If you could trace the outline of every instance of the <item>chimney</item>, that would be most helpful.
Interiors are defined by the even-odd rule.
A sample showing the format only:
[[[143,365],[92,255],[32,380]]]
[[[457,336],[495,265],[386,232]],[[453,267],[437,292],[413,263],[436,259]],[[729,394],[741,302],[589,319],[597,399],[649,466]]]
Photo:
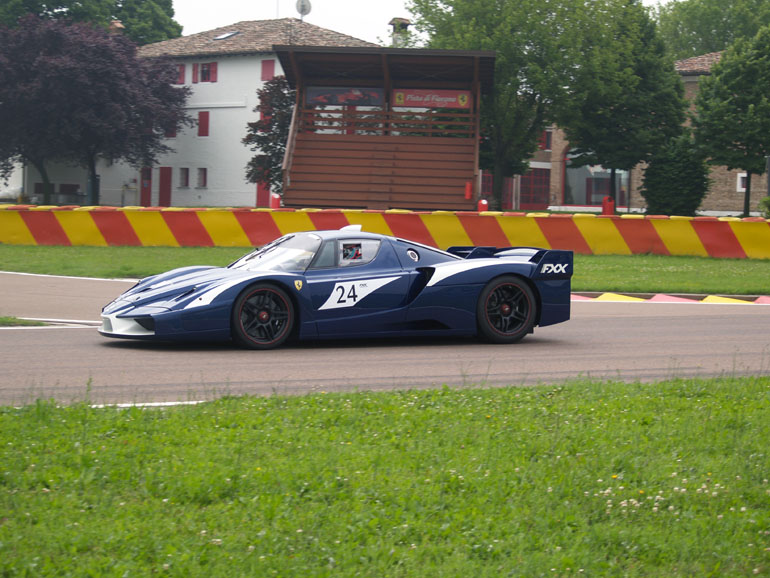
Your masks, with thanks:
[[[392,47],[403,47],[407,44],[408,34],[408,27],[412,24],[409,19],[395,17],[388,24],[393,27],[392,32]]]
[[[125,30],[125,26],[123,25],[121,21],[116,19],[117,20],[112,20],[109,26],[109,32],[112,33],[121,33]]]

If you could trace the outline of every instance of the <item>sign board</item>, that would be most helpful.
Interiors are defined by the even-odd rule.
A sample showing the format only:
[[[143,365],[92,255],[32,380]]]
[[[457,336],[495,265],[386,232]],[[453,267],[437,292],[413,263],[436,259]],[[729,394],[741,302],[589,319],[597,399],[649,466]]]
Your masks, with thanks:
[[[392,91],[391,105],[399,107],[428,108],[443,108],[464,109],[469,110],[471,107],[471,91],[459,90],[406,89],[396,89]]]

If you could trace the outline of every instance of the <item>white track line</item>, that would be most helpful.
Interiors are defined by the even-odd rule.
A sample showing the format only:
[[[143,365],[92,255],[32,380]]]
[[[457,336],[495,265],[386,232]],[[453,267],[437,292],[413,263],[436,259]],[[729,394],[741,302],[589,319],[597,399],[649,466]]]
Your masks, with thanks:
[[[0,271],[0,274],[14,275],[38,277],[59,278],[65,279],[82,280],[121,282],[137,283],[140,279],[124,278],[117,278],[111,279],[105,278],[83,277],[74,276],[56,275],[40,274],[4,271]]]

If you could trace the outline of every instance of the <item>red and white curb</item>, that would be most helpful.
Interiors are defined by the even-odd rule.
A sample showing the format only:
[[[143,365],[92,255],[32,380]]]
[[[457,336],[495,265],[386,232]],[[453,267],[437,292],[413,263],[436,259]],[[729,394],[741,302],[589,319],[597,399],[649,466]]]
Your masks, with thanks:
[[[770,296],[748,297],[744,298],[710,295],[703,297],[694,295],[687,297],[663,294],[658,294],[641,296],[607,292],[594,295],[577,294],[573,293],[571,296],[571,301],[576,302],[641,302],[664,303],[694,303],[717,304],[742,304],[749,305],[753,304],[770,305]]]

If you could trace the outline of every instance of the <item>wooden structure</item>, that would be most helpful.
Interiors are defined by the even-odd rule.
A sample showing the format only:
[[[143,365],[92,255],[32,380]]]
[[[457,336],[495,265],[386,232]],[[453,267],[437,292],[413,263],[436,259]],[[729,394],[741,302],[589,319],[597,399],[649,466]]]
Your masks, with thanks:
[[[481,95],[491,88],[495,53],[370,47],[362,48],[340,48],[293,46],[274,46],[290,85],[297,90],[297,99],[284,162],[284,205],[290,207],[438,210],[475,210],[480,185],[478,169]]]

